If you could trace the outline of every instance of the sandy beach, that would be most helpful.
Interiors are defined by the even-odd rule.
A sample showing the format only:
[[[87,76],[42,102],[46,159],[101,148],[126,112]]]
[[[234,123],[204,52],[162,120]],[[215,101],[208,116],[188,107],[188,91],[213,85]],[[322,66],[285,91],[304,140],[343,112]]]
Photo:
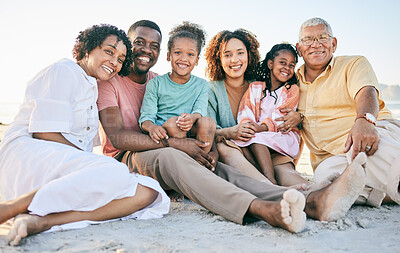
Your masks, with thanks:
[[[82,229],[43,233],[29,237],[18,247],[7,246],[5,235],[9,228],[6,223],[0,226],[0,252],[166,252],[378,252],[400,252],[400,205],[385,205],[379,208],[374,208],[362,206],[353,206],[345,217],[335,222],[321,222],[308,219],[304,231],[298,234],[292,234],[282,229],[272,227],[264,222],[258,222],[244,226],[236,224],[210,212],[187,199],[182,202],[172,202],[170,213],[161,219],[113,221],[97,225],[92,225]],[[299,163],[298,170],[308,178],[312,178],[312,171],[308,162],[309,152],[306,148]],[[4,133],[6,126],[0,124],[0,140]]]

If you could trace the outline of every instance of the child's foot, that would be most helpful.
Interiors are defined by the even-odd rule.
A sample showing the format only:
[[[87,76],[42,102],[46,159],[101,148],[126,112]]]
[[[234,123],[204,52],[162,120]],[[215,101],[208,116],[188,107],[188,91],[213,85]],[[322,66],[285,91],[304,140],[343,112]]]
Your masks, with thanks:
[[[358,154],[356,158],[352,162],[339,177],[326,187],[310,193],[307,199],[307,204],[306,211],[308,215],[319,220],[334,221],[344,217],[347,212],[364,189],[365,183],[365,174],[363,166],[366,162],[367,158],[364,152]]]
[[[30,235],[36,234],[46,230],[50,228],[46,226],[44,221],[44,217],[42,217],[34,215],[25,214],[21,214],[17,216],[16,216],[15,220],[8,235],[7,236],[7,240],[9,244],[9,245],[14,246],[18,245],[22,239]]]

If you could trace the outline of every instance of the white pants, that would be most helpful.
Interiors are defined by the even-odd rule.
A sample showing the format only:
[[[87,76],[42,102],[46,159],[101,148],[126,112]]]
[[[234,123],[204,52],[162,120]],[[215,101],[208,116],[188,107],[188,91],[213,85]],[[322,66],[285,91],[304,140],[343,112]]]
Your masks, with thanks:
[[[151,188],[159,192],[159,198],[149,207],[134,214],[134,218],[158,218],[169,211],[169,199],[156,181],[150,178],[130,173],[126,166],[112,158],[78,150],[72,147],[58,143],[25,137],[20,137],[1,147],[0,154],[0,201],[7,201],[38,189],[28,209],[32,214],[43,216],[48,214],[69,211],[91,211],[103,206],[113,200],[135,195],[138,183]]]
[[[400,205],[399,183],[400,177],[400,120],[382,120],[377,122],[377,128],[380,138],[378,149],[372,156],[368,156],[367,162],[365,166],[366,180],[366,186],[360,197],[355,203],[364,204],[374,206],[380,206],[386,194],[394,201]],[[337,172],[342,173],[349,164],[350,164],[352,152],[350,151],[345,155],[337,155],[326,159],[316,168],[314,176],[316,183],[321,182],[333,173]]]

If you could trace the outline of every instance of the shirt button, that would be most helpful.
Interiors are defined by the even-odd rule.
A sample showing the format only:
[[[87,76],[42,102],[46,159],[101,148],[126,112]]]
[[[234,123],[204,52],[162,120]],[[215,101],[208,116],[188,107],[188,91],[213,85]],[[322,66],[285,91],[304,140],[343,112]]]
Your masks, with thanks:
[[[84,141],[80,140],[78,141],[81,143]]]
[[[93,106],[90,106],[90,109],[93,109]]]
[[[87,127],[86,130],[89,131],[90,129],[90,127]]]

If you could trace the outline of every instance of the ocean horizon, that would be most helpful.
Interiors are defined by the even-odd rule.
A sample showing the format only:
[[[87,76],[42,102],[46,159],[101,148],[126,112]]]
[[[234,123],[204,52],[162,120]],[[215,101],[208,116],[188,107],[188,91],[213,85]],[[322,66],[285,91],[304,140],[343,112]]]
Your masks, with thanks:
[[[17,112],[20,104],[19,102],[0,102],[0,123],[3,124],[10,124],[14,118]],[[392,111],[393,117],[400,120],[400,101],[388,101],[390,102],[386,102],[387,107]]]

